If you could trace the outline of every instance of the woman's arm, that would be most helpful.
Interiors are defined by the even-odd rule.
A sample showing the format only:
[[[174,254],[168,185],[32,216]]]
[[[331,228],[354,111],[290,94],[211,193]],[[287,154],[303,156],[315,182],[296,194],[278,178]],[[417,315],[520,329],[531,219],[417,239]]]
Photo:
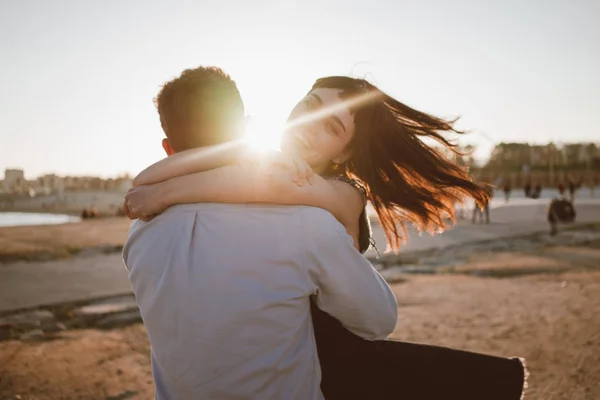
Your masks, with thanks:
[[[174,204],[206,202],[235,203],[267,203],[314,206],[327,210],[349,230],[353,230],[364,207],[364,200],[362,194],[348,183],[336,180],[327,180],[317,175],[312,176],[309,183],[299,185],[292,181],[287,171],[281,168],[265,170],[257,166],[232,165],[212,170],[178,177],[154,185],[137,187],[128,192],[126,199],[136,215],[150,215],[157,214]]]
[[[174,154],[159,161],[151,165],[138,174],[133,181],[133,186],[147,185],[165,181],[172,178],[193,173],[205,171],[240,162],[247,154],[249,150],[247,145],[243,140],[220,145],[187,150]]]

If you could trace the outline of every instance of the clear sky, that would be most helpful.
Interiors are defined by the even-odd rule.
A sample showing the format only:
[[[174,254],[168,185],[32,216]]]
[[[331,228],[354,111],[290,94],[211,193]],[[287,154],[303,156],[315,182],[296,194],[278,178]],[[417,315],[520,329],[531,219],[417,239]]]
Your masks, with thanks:
[[[135,173],[164,156],[159,142],[163,136],[152,100],[162,84],[188,67],[217,64],[237,81],[249,114],[259,121],[280,123],[317,77],[336,74],[369,75],[369,79],[406,104],[444,117],[463,115],[459,127],[475,130],[465,141],[479,144],[482,157],[495,141],[600,141],[600,0],[422,0],[416,1],[394,0],[255,0],[183,1],[117,0],[90,1],[72,0],[2,0],[0,4],[0,168],[23,167],[29,179],[43,173],[112,176],[126,172]]]

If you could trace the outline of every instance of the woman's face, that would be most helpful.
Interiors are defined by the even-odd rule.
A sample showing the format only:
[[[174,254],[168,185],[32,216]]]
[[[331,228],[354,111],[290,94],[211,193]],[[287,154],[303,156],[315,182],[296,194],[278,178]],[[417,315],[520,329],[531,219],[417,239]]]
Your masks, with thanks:
[[[316,173],[321,173],[333,163],[338,164],[343,163],[349,156],[347,146],[354,134],[355,128],[354,119],[348,108],[339,96],[342,91],[337,89],[319,88],[311,91],[292,111],[288,119],[288,127],[283,136],[281,146],[282,152],[294,154],[306,160],[313,168]]]

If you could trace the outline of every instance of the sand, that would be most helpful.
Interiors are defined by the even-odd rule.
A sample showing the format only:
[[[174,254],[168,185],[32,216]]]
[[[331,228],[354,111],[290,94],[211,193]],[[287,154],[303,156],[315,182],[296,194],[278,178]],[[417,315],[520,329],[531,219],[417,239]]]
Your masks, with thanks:
[[[526,399],[551,400],[600,400],[600,240],[584,246],[559,246],[523,253],[513,251],[474,254],[464,263],[447,268],[447,274],[406,276],[404,281],[393,285],[399,304],[399,322],[391,338],[452,347],[504,356],[525,356],[531,374]],[[37,339],[0,342],[0,399],[15,399],[116,400],[153,398],[153,388],[149,354],[150,348],[143,325],[138,324],[108,331],[88,330],[67,331]],[[0,229],[0,255],[37,258],[41,254],[74,254],[67,249],[106,246],[121,246],[126,236],[129,221],[121,217],[59,226],[10,228]],[[402,398],[402,377],[398,377],[398,398]],[[495,277],[473,276],[482,273]]]
[[[600,282],[600,271],[581,270],[577,272],[539,274],[498,279],[451,274],[427,276],[409,276],[405,282],[393,285],[399,304],[399,322],[391,338],[441,345],[504,356],[525,356],[531,374],[526,399],[553,400],[591,400],[600,398]],[[135,325],[110,331],[84,330],[65,332],[45,341],[12,341],[0,343],[0,399],[102,399],[107,400],[152,398],[153,388],[149,357],[149,345],[142,325]],[[544,268],[544,257],[539,257],[537,264],[530,258],[511,253],[501,255],[506,268],[520,269],[520,259],[527,268]],[[402,377],[398,377],[398,399],[402,396]]]

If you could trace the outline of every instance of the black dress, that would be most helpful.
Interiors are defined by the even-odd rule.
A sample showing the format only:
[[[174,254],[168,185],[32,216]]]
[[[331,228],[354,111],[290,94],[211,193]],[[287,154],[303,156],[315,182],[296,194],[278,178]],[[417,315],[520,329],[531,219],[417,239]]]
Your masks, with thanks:
[[[414,400],[522,400],[527,373],[524,363],[518,358],[504,358],[436,346],[388,340],[378,341],[367,341],[345,329],[338,320],[320,309],[311,300],[311,310],[317,347],[322,373],[321,388],[326,400],[350,400],[354,399],[373,400],[399,399]],[[362,253],[368,249],[370,242],[370,227],[364,210],[361,216],[359,246]],[[364,189],[353,181],[342,178],[337,178],[352,184],[364,194]]]

